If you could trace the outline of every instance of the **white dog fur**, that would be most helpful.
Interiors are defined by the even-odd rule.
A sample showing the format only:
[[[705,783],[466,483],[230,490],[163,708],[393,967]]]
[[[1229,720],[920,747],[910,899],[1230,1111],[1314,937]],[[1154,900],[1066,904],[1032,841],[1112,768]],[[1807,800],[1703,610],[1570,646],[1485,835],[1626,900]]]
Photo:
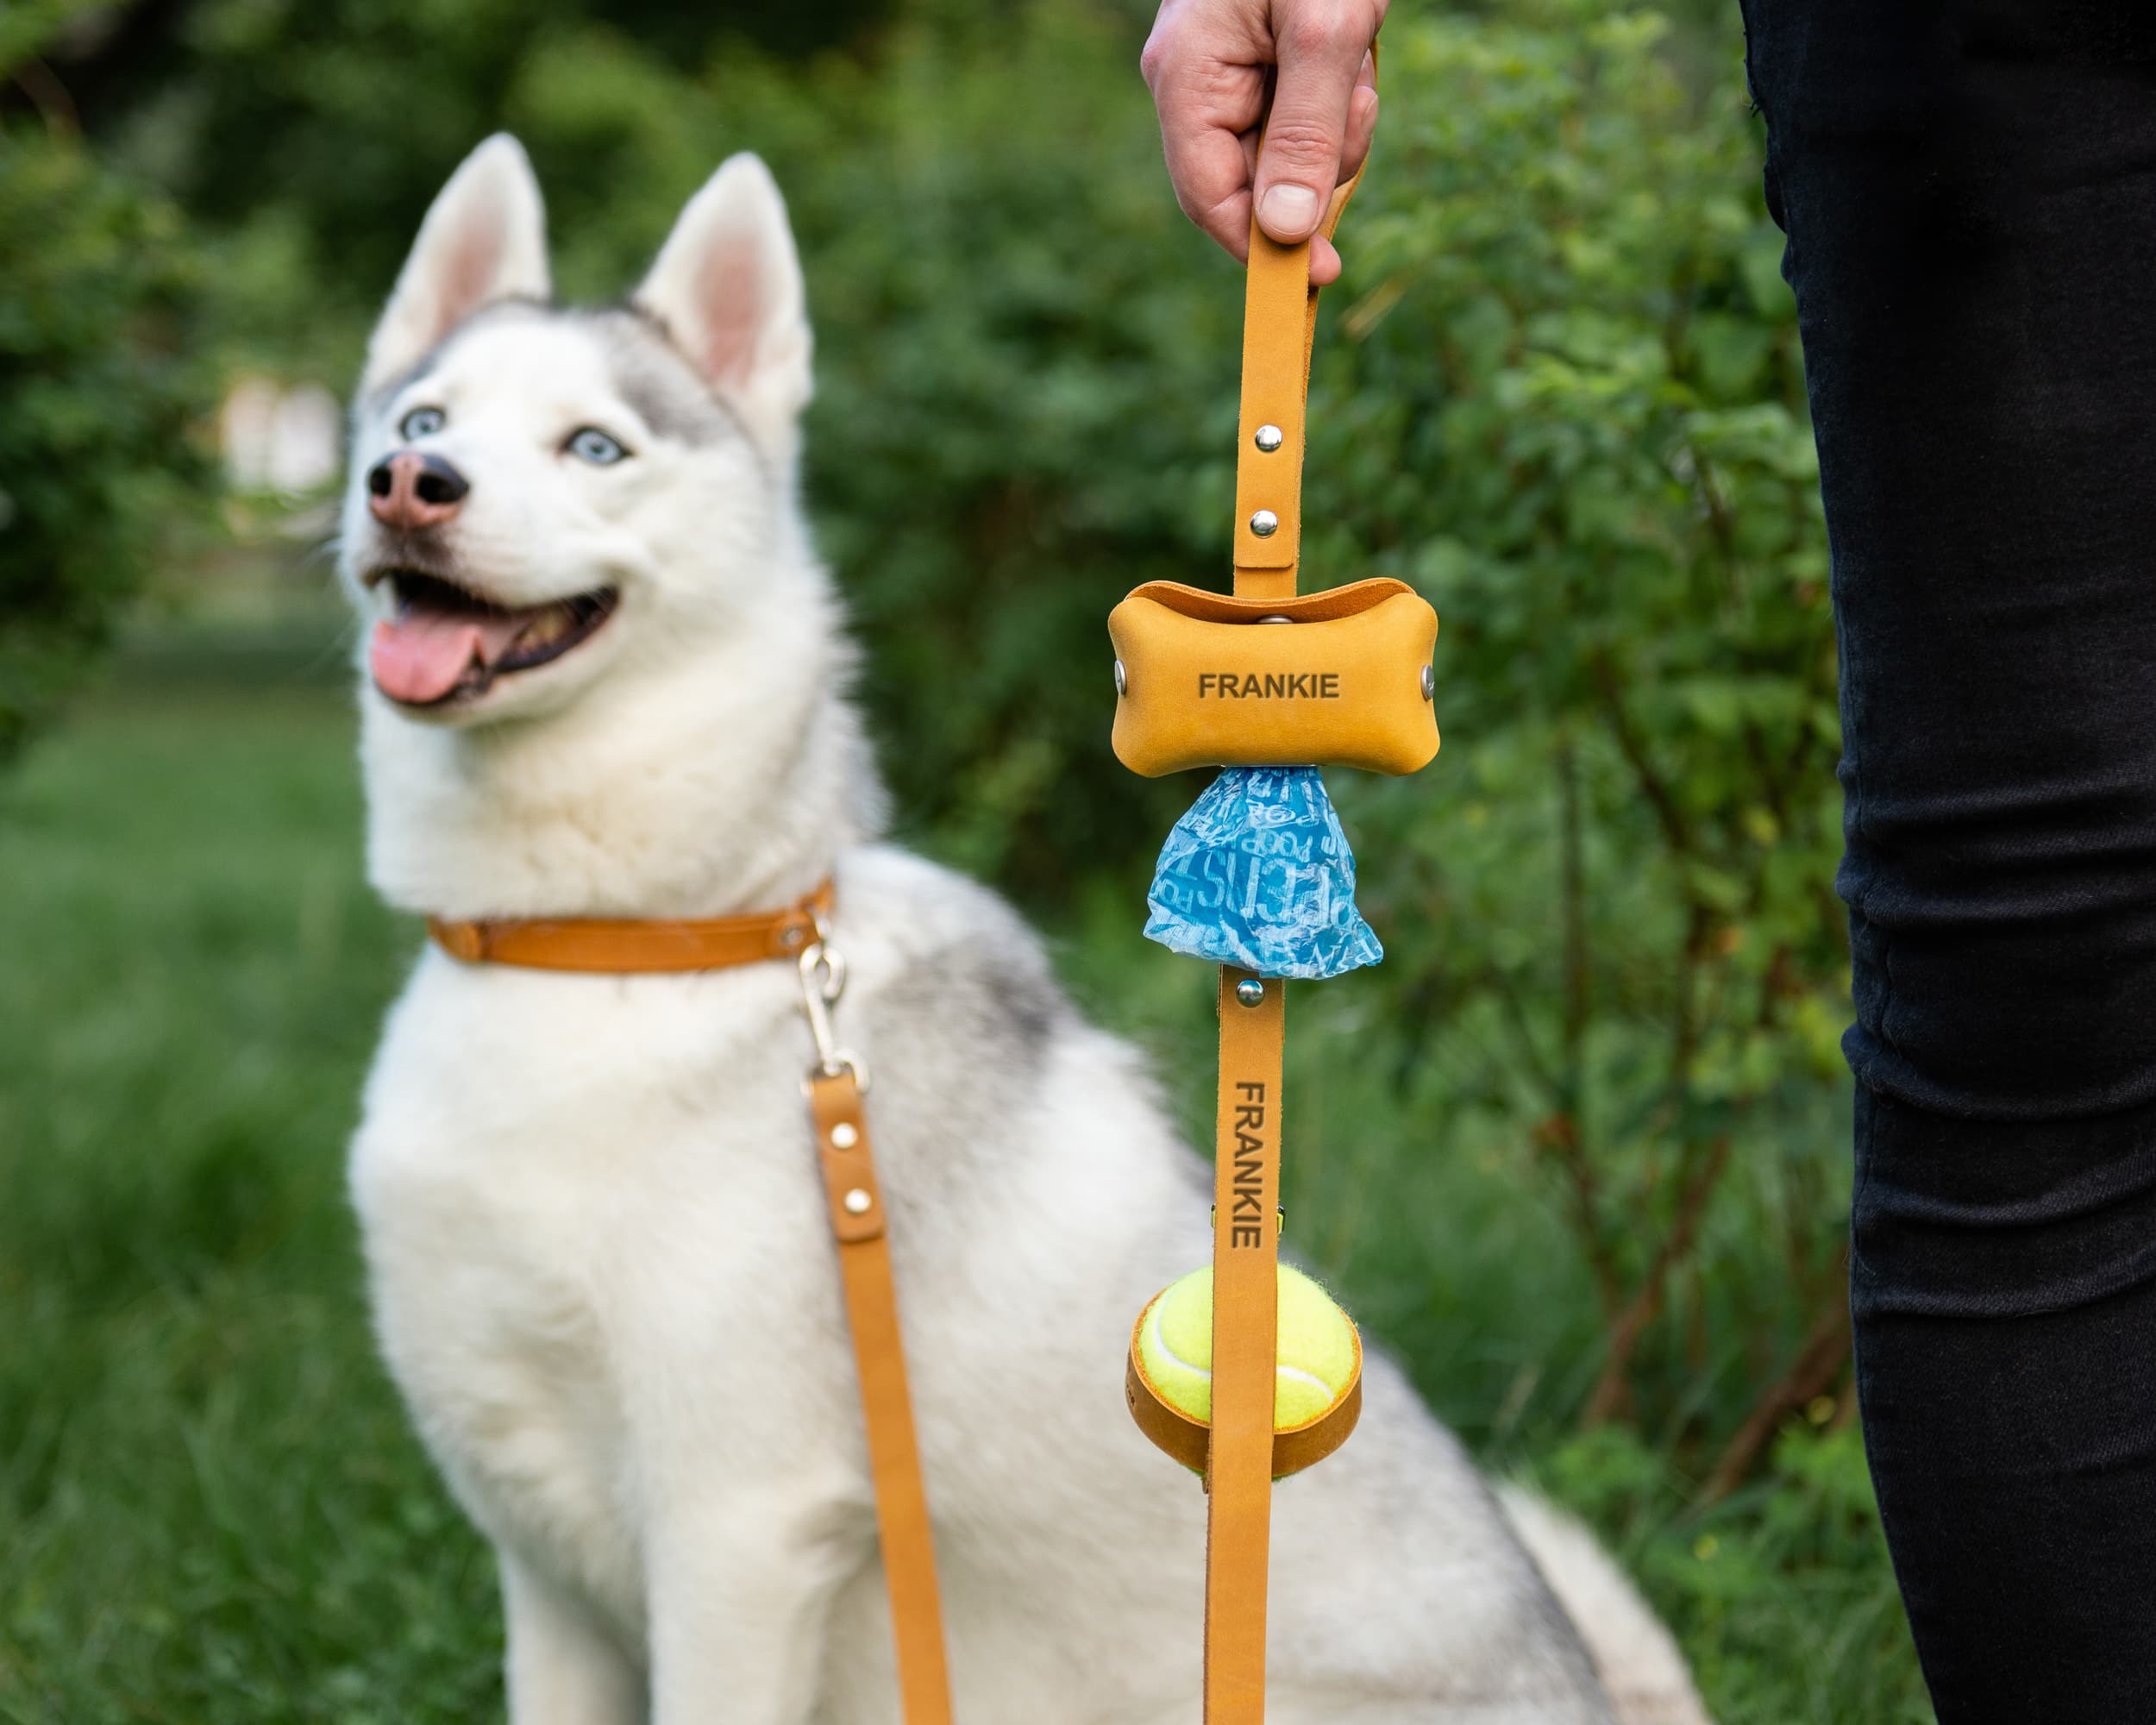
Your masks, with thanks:
[[[836,874],[835,944],[851,963],[840,1032],[865,1057],[962,1725],[1131,1725],[1197,1719],[1205,1499],[1193,1478],[1148,1446],[1121,1406],[1122,1355],[1134,1313],[1209,1251],[1206,1176],[1167,1124],[1136,1054],[1068,1006],[1032,934],[987,890],[876,841],[883,800],[849,686],[854,656],[795,499],[796,447],[812,351],[800,273],[780,195],[760,160],[732,158],[693,199],[628,309],[553,310],[538,190],[521,148],[505,135],[479,147],[436,199],[371,344],[359,398],[341,568],[369,623],[398,603],[384,571],[422,549],[463,588],[512,608],[604,589],[619,597],[605,624],[562,656],[420,709],[361,684],[371,878],[395,905],[437,915],[707,916],[777,907]],[[775,963],[699,975],[582,976],[461,963],[429,947],[388,1019],[350,1161],[383,1349],[429,1447],[499,1557],[513,1725],[861,1725],[897,1719],[893,1661],[849,1352],[800,1082],[811,1053],[793,968]],[[1531,1502],[1509,1516],[1388,1358],[1372,1352],[1361,1429],[1338,1457],[1277,1490],[1270,1616],[1271,1717],[1281,1725],[1691,1724],[1705,1718],[1671,1642],[1584,1534]],[[403,537],[370,516],[367,475],[421,405],[444,417],[415,442],[470,483],[453,521]],[[627,456],[594,466],[564,448],[580,428],[604,430]]]

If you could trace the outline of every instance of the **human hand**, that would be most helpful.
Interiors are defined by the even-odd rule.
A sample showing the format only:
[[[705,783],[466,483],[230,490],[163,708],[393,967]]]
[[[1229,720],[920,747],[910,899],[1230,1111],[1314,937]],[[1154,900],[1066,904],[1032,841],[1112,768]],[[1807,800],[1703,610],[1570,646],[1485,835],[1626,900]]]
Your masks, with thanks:
[[[1238,260],[1246,259],[1254,194],[1259,225],[1271,239],[1290,244],[1312,239],[1311,280],[1319,286],[1338,279],[1341,260],[1329,241],[1314,234],[1338,184],[1358,168],[1369,148],[1378,108],[1372,47],[1388,0],[1163,0],[1140,63],[1156,104],[1169,175],[1183,211]],[[1256,129],[1263,113],[1268,69],[1277,66],[1277,82],[1260,156]]]

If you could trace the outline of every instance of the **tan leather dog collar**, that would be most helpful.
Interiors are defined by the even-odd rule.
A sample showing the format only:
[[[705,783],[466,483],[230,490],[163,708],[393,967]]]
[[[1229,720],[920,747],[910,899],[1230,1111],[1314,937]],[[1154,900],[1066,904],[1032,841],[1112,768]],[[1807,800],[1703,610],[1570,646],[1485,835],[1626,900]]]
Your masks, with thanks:
[[[828,922],[834,901],[832,883],[828,878],[812,893],[780,911],[718,919],[677,920],[577,919],[428,919],[429,932],[439,946],[459,960],[580,973],[676,973],[729,968],[778,958],[795,959],[818,938],[818,926]]]

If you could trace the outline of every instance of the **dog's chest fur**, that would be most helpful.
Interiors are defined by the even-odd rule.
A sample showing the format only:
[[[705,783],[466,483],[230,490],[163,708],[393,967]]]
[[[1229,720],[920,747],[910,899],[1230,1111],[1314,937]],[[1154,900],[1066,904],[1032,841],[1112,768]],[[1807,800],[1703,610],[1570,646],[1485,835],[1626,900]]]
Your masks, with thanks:
[[[434,1447],[483,1525],[581,1565],[605,1552],[597,1590],[626,1619],[638,1611],[642,1468],[631,1433],[641,1395],[706,1383],[731,1386],[746,1409],[770,1386],[772,1404],[802,1394],[807,1335],[827,1320],[832,1290],[812,1248],[821,1223],[793,1083],[801,1059],[783,968],[696,978],[573,978],[466,968],[429,953],[391,1022],[354,1162],[354,1189],[367,1226],[383,1342]],[[731,1421],[706,1433],[711,1465],[724,1466]]]
[[[625,1640],[639,1634],[654,1520],[680,1516],[683,1492],[711,1496],[741,1480],[846,1568],[868,1559],[873,1523],[837,1278],[800,1082],[812,1054],[793,967],[774,963],[699,976],[589,977],[468,966],[429,951],[391,1017],[352,1163],[385,1350],[433,1449],[480,1525],[603,1600]],[[1150,1129],[1081,1170],[1045,1130],[1029,1133],[1048,1088],[1078,1093],[1108,1076],[1055,1074],[1109,1044],[1089,1032],[1058,1051],[1050,1032],[1076,1030],[1021,930],[983,894],[895,852],[859,852],[842,875],[838,931],[854,974],[838,1011],[842,1037],[868,1057],[870,1125],[887,1187],[907,1330],[931,1338],[914,1369],[927,1447],[1006,1424],[1025,1394],[1044,1330],[1076,1324],[1111,1360],[1125,1315],[1096,1286],[1075,1311],[1062,1283],[1100,1266],[1024,1273],[1057,1201],[1080,1242],[1111,1220],[1100,1178],[1133,1154],[1126,1193],[1189,1216],[1187,1171]],[[968,1466],[938,1505],[956,1511],[985,1471]],[[1063,1125],[1115,1128],[1097,1101]],[[1198,1240],[1132,1254],[1170,1264]],[[1128,1286],[1156,1272],[1131,1263]]]

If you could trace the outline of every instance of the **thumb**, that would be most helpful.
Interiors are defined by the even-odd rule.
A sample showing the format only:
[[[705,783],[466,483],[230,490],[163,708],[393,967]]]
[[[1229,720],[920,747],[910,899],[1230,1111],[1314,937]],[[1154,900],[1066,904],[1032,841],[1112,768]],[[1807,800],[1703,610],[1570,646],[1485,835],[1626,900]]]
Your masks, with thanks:
[[[1319,225],[1338,179],[1344,134],[1358,72],[1369,48],[1367,22],[1352,22],[1341,8],[1306,7],[1281,30],[1277,44],[1279,66],[1276,91],[1263,138],[1254,183],[1257,217],[1266,235],[1289,245],[1308,238]]]

